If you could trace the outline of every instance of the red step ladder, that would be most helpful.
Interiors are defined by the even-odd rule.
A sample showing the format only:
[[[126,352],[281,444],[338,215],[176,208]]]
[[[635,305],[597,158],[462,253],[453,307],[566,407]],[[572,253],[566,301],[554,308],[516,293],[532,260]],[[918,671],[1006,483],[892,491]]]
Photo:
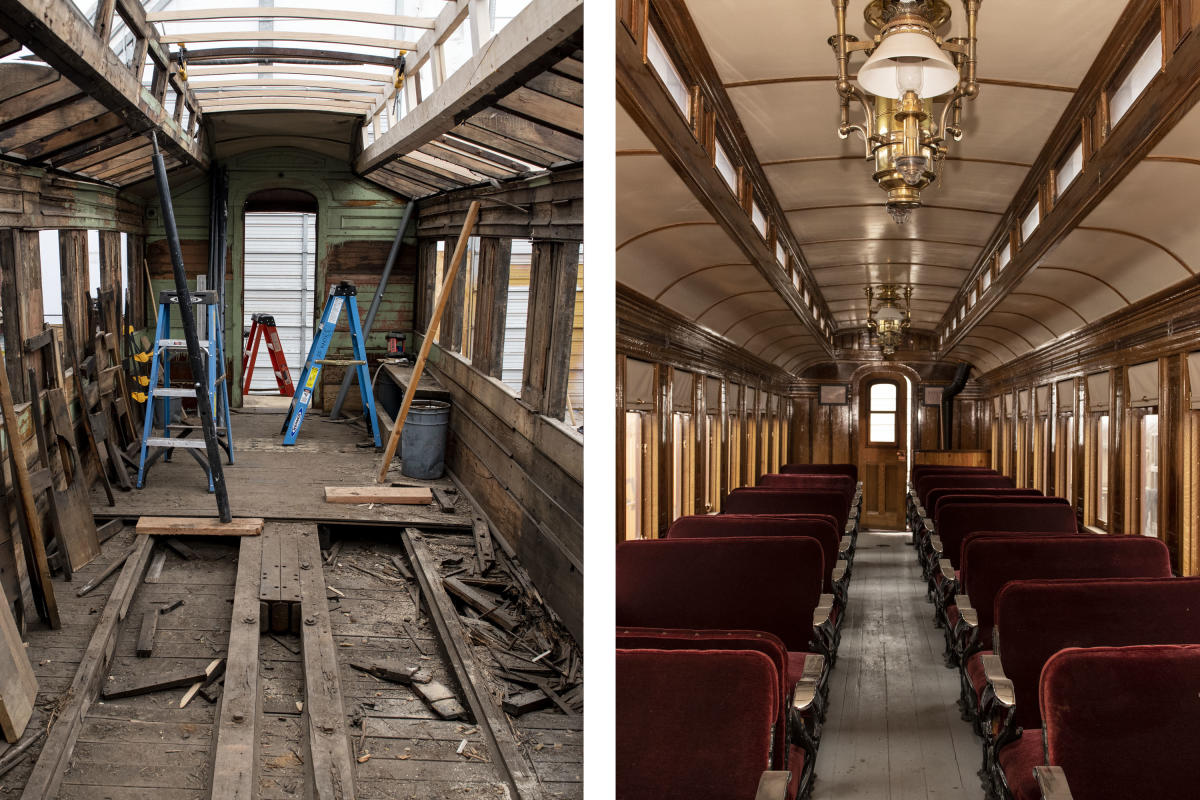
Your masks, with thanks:
[[[255,314],[251,316],[252,322],[243,357],[243,361],[245,365],[243,395],[249,394],[254,371],[254,366],[260,342],[265,338],[280,395],[290,397],[294,395],[294,387],[286,361],[273,316],[265,314]]]

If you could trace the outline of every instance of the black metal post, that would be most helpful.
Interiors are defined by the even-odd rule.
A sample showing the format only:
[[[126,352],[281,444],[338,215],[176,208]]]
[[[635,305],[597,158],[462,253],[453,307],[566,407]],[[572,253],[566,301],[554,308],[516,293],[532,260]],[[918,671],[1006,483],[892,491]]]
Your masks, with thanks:
[[[215,491],[220,521],[227,523],[232,519],[220,455],[211,399],[200,377],[206,374],[196,330],[196,325],[192,307],[164,161],[159,150],[156,134],[151,132],[154,151],[152,159],[162,209],[164,229],[169,246],[176,288],[191,370],[196,391],[197,405],[206,446],[207,456]],[[213,352],[210,357],[217,357]]]
[[[366,337],[370,335],[374,320],[402,245],[402,240],[413,214],[415,203],[410,201],[405,208],[400,225],[384,265],[380,280],[363,324],[364,348],[366,344]],[[330,420],[339,419],[342,406],[347,395],[355,373],[351,368],[347,370],[330,413]]]

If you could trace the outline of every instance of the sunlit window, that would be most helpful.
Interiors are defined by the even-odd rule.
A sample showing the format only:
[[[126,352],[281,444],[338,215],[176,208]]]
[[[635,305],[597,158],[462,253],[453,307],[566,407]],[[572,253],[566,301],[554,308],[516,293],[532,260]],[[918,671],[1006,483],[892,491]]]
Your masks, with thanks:
[[[1083,171],[1083,146],[1081,141],[1058,167],[1056,178],[1056,197],[1061,197],[1066,190]]]
[[[1026,242],[1036,229],[1040,223],[1040,204],[1035,202],[1030,209],[1022,219],[1021,224],[1021,234],[1022,242]]]
[[[642,539],[643,495],[643,423],[644,412],[626,411],[625,416],[625,539]]]
[[[762,237],[766,238],[767,232],[767,222],[766,217],[757,203],[751,202],[751,221]]]
[[[648,31],[647,44],[647,59],[651,66],[662,81],[674,102],[686,118],[690,119],[690,91],[683,78],[669,56],[666,49],[654,28],[650,27]]]
[[[1141,418],[1140,425],[1141,454],[1140,475],[1140,513],[1141,533],[1147,536],[1158,537],[1159,451],[1159,414],[1147,414]]]
[[[1160,31],[1132,67],[1122,82],[1111,94],[1109,100],[1110,127],[1115,127],[1128,111],[1162,67],[1162,35]]]
[[[716,140],[714,144],[714,165],[716,169],[729,188],[736,196],[738,192],[737,183],[737,170],[719,140]]]
[[[869,443],[874,444],[896,444],[896,418],[898,409],[897,388],[895,383],[881,381],[871,384],[869,391]]]
[[[1005,246],[999,250],[997,260],[997,272],[1004,269],[1011,260],[1011,244],[1005,244]]]
[[[1109,450],[1109,417],[1106,413],[1098,418],[1096,428],[1096,507],[1095,512],[1096,520],[1103,525],[1108,524],[1109,478],[1108,460]]]

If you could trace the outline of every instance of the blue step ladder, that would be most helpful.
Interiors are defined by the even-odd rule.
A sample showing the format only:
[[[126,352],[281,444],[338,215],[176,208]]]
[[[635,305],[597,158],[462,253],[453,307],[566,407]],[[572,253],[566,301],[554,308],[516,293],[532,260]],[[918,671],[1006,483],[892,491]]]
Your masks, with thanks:
[[[225,371],[223,332],[220,327],[217,291],[190,292],[192,306],[205,306],[204,323],[205,338],[200,340],[205,362],[204,384],[197,380],[190,386],[171,386],[170,353],[187,350],[187,340],[171,338],[171,308],[179,305],[178,292],[162,291],[159,295],[159,306],[150,371],[136,488],[143,489],[150,468],[160,457],[168,462],[174,449],[185,449],[205,470],[208,480],[208,491],[214,492],[212,471],[207,461],[206,444],[202,434],[202,425],[175,421],[174,413],[177,408],[182,419],[182,399],[196,397],[202,386],[207,391],[214,414],[218,443],[225,451],[230,464],[234,463],[230,410]],[[154,423],[157,416],[161,424],[161,435],[155,435]],[[161,407],[157,406],[155,400],[161,400]]]
[[[363,407],[368,417],[375,447],[379,449],[382,445],[373,394],[373,389],[367,364],[364,335],[361,327],[356,299],[357,291],[353,284],[342,280],[330,293],[321,318],[320,330],[311,347],[301,373],[302,384],[293,399],[281,433],[285,436],[283,444],[287,447],[296,443],[303,420],[312,400],[314,390],[322,367],[326,365],[352,366],[356,370]],[[343,308],[347,308],[350,333],[353,350],[353,359],[343,360],[325,358]]]

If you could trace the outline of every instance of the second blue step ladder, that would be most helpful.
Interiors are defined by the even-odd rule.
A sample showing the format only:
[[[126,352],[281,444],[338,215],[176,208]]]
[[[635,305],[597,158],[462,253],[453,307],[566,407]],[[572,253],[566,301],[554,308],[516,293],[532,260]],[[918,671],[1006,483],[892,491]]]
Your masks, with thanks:
[[[353,284],[342,280],[330,293],[321,318],[320,330],[311,347],[300,375],[302,382],[295,395],[281,431],[284,435],[284,445],[295,445],[305,415],[310,405],[321,369],[324,365],[352,367],[356,370],[364,412],[368,418],[375,448],[382,447],[371,381],[367,363],[364,335],[361,326],[356,299],[357,291]],[[346,360],[325,358],[343,308],[347,309],[353,358]]]

